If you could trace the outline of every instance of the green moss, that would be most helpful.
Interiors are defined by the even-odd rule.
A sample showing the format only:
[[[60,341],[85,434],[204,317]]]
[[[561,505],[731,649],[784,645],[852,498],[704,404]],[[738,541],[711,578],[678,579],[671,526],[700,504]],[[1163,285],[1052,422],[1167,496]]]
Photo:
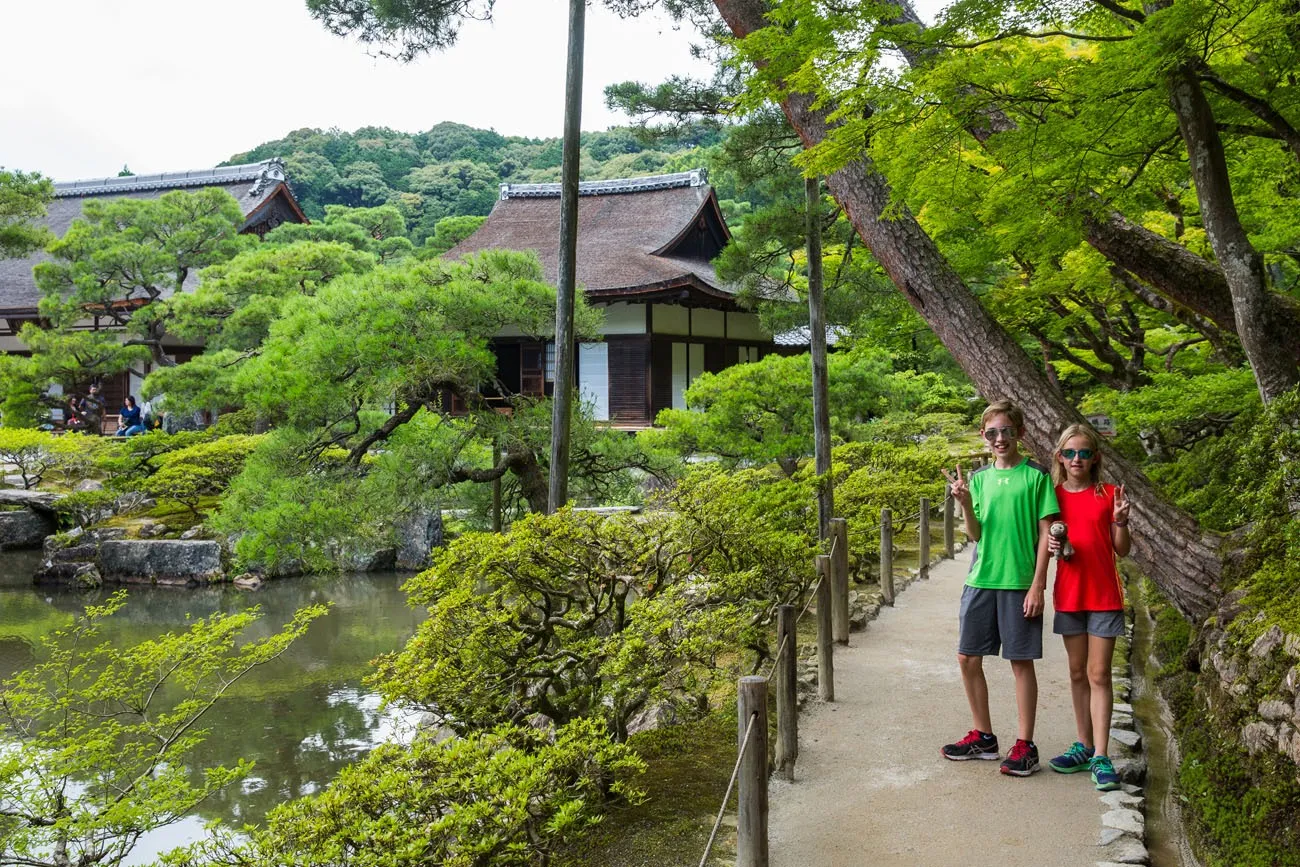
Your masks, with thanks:
[[[597,828],[580,843],[554,859],[557,867],[695,867],[699,862],[735,760],[737,731],[735,713],[718,712],[698,721],[639,734],[628,741],[647,764],[647,772],[638,782],[648,795],[644,803],[614,809]]]

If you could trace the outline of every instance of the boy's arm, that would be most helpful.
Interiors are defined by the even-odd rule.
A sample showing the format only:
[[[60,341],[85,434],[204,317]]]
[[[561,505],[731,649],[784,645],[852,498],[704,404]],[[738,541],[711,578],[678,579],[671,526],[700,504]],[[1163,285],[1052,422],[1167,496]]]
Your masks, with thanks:
[[[1041,615],[1044,611],[1046,578],[1050,556],[1048,550],[1049,530],[1053,518],[1049,517],[1038,521],[1038,538],[1035,567],[1033,581],[1026,595],[1023,610],[1025,617],[1030,618]]]
[[[975,509],[968,502],[963,504],[962,510],[965,532],[969,539],[974,542],[979,542],[981,537],[981,524],[975,513]]]

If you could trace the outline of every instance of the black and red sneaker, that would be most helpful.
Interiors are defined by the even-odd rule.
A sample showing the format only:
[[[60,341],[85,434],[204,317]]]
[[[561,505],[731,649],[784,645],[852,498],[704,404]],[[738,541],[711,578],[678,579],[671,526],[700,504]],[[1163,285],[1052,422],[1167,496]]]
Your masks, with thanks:
[[[956,761],[961,761],[974,759],[989,760],[995,760],[999,758],[999,750],[997,738],[992,733],[983,733],[977,730],[972,730],[955,743],[946,745],[941,748],[941,753],[945,758]]]
[[[1023,777],[1027,777],[1039,769],[1039,755],[1036,745],[1031,742],[1018,738],[1000,768],[1002,774]]]

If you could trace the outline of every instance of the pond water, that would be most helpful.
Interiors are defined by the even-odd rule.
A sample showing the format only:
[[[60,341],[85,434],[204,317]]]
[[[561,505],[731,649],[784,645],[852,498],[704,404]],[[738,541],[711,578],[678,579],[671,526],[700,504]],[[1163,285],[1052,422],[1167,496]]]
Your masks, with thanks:
[[[144,838],[129,864],[147,863],[157,854],[200,837],[204,823],[215,818],[234,826],[259,821],[277,803],[319,790],[347,764],[410,724],[395,712],[380,710],[378,697],[361,684],[373,657],[403,646],[425,614],[409,608],[400,587],[407,575],[390,572],[286,579],[266,583],[257,592],[244,592],[227,585],[199,589],[131,588],[127,605],[103,625],[104,638],[125,644],[186,627],[186,617],[240,611],[259,604],[265,614],[256,628],[260,634],[280,628],[302,605],[328,601],[334,604],[277,662],[252,672],[202,721],[210,734],[200,749],[199,761],[207,765],[232,764],[242,757],[256,762],[252,775],[201,806],[198,815]],[[102,601],[111,591],[73,592],[33,587],[31,580],[40,552],[0,552],[0,679],[34,662],[41,636],[69,624],[85,605]]]

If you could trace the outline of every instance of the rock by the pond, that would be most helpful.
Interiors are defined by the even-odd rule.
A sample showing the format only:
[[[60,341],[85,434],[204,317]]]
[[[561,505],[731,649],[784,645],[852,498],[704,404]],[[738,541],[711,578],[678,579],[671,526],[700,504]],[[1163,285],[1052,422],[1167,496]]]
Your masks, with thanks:
[[[73,490],[79,493],[103,490],[104,486],[101,481],[94,479],[84,479],[76,483]]]
[[[37,490],[8,489],[0,488],[0,506],[20,506],[49,514],[53,514],[57,502],[62,499],[63,495]]]
[[[189,540],[196,539],[202,536],[204,532],[204,529],[202,525],[196,525],[181,533],[179,538],[182,540]]]
[[[69,586],[79,588],[92,588],[102,586],[102,577],[94,562],[76,561],[78,562],[61,562],[44,565],[35,575],[35,584]]]
[[[396,528],[398,543],[395,558],[395,565],[401,569],[419,570],[427,568],[431,562],[431,552],[444,544],[444,533],[441,513],[440,509],[420,509],[413,512],[398,522]]]
[[[384,571],[394,568],[396,556],[396,549],[389,547],[375,549],[356,547],[354,548],[345,548],[338,553],[337,561],[341,570],[347,572],[361,572]]]
[[[220,579],[223,575],[220,544],[212,541],[148,540],[114,540],[102,543],[99,554],[100,569],[105,581],[124,583],[184,584],[192,582],[204,583]]]
[[[243,573],[233,579],[232,584],[237,588],[243,590],[255,590],[260,588],[264,582],[261,576],[254,573]]]
[[[0,512],[0,550],[19,548],[41,548],[45,538],[55,532],[56,527],[53,518],[27,508],[18,511]]]
[[[139,524],[138,529],[138,535],[140,539],[152,539],[166,534],[169,530],[168,526],[164,523],[146,519]]]

